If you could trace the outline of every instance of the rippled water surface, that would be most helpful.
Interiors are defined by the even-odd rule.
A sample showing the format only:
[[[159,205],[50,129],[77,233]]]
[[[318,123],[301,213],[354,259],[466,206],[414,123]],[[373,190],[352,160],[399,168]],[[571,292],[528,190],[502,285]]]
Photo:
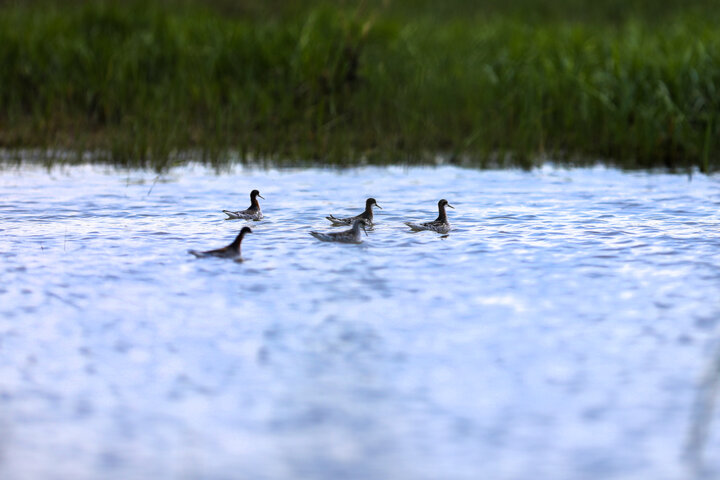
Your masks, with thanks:
[[[720,323],[720,177],[621,172],[603,168],[564,170],[549,167],[531,172],[467,170],[453,167],[269,170],[241,168],[218,174],[199,166],[179,168],[159,177],[150,172],[83,166],[46,169],[29,166],[0,170],[0,477],[4,479],[456,479],[686,479],[690,474],[683,455],[693,436],[693,411],[702,379],[715,360]],[[252,188],[260,189],[266,220],[255,222],[243,245],[244,263],[191,257],[186,250],[226,246],[246,221],[224,221],[221,208],[246,209]],[[359,214],[368,195],[378,199],[376,226],[361,245],[322,244],[307,233],[311,230],[331,230],[325,214]],[[448,212],[454,229],[447,237],[432,232],[412,233],[401,222],[433,220],[439,198],[446,198],[457,208]],[[706,441],[700,441],[703,478],[716,478],[720,469],[720,436],[710,414],[700,422],[711,427]]]

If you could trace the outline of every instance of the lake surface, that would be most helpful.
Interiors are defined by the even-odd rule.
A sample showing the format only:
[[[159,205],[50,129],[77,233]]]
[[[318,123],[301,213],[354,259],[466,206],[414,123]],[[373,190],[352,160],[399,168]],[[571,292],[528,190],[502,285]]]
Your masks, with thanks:
[[[241,167],[219,174],[200,166],[181,167],[166,174],[92,166],[44,168],[27,166],[0,169],[0,477],[4,479],[451,479],[655,479],[719,478],[720,418],[707,408],[713,399],[701,385],[717,361],[720,332],[720,176],[630,173],[604,168],[479,171],[457,168],[256,169]],[[265,220],[253,223],[243,245],[244,263],[191,257],[186,250],[226,246],[248,221],[224,221],[221,209],[246,209],[252,188],[260,189]],[[308,235],[309,230],[335,231],[323,216],[360,213],[368,196],[377,198],[376,226],[360,245],[322,243]],[[401,222],[434,220],[439,198],[450,200],[451,234],[412,233]]]

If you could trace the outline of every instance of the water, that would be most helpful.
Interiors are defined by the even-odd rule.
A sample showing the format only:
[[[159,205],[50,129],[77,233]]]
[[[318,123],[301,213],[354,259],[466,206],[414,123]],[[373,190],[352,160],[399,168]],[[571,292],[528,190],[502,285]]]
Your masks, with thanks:
[[[267,170],[240,168],[219,175],[196,165],[162,174],[85,166],[45,169],[27,166],[0,172],[0,476],[4,479],[287,479],[291,478],[344,479],[650,479],[719,478],[720,467],[717,413],[700,422],[710,426],[707,439],[696,441],[702,468],[691,471],[683,456],[691,435],[698,386],[715,359],[720,326],[720,178],[624,172],[603,168],[565,170],[548,167],[531,172],[466,170],[452,167]],[[361,245],[324,244],[307,235],[309,230],[333,230],[323,216],[360,213],[367,195],[378,199],[377,225]],[[219,210],[247,208],[250,189],[259,188],[266,220],[255,222],[243,246],[244,263],[191,257],[185,250],[224,247],[246,222],[224,220]],[[448,211],[454,230],[446,237],[430,232],[412,234],[401,222],[434,219],[438,198],[447,198],[457,209]]]

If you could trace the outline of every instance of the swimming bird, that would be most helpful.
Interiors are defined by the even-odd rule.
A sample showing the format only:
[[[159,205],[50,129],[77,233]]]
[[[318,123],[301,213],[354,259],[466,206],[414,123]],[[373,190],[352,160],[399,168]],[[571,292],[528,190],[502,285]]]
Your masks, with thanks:
[[[379,206],[374,198],[369,198],[366,200],[366,204],[364,212],[359,215],[353,217],[341,218],[336,217],[332,215],[327,216],[326,219],[333,223],[334,226],[349,225],[353,224],[356,219],[362,219],[366,220],[368,225],[372,225],[373,221],[373,213],[372,206],[382,209],[383,208]]]
[[[346,231],[339,232],[323,233],[311,231],[310,234],[321,241],[351,243],[362,243],[360,231],[362,229],[367,237],[367,232],[365,228],[367,224],[367,220],[360,218],[354,221],[351,229]]]
[[[209,257],[230,258],[242,261],[241,256],[241,244],[245,235],[253,231],[248,227],[243,227],[232,243],[225,247],[213,250],[201,252],[194,250],[188,250],[188,253],[192,254],[198,258]]]
[[[414,231],[430,230],[441,233],[447,233],[451,229],[445,208],[446,206],[454,209],[454,207],[448,203],[447,199],[441,199],[438,203],[439,216],[434,221],[417,224],[410,222],[404,222],[408,226]]]
[[[263,218],[263,216],[257,197],[264,199],[260,194],[258,190],[255,189],[250,193],[251,205],[248,209],[240,211],[235,211],[221,210],[228,216],[225,220],[236,219],[253,220],[257,221]]]

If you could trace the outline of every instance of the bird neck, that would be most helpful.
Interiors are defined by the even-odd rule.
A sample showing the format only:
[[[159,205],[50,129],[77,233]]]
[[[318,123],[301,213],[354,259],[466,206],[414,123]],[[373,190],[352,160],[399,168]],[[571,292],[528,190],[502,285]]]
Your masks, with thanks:
[[[439,222],[446,223],[448,222],[447,217],[446,209],[445,205],[439,205],[439,213],[438,217],[435,222]]]
[[[245,234],[245,232],[240,232],[236,237],[232,243],[231,242],[230,247],[234,249],[239,252],[240,252],[241,243]]]

